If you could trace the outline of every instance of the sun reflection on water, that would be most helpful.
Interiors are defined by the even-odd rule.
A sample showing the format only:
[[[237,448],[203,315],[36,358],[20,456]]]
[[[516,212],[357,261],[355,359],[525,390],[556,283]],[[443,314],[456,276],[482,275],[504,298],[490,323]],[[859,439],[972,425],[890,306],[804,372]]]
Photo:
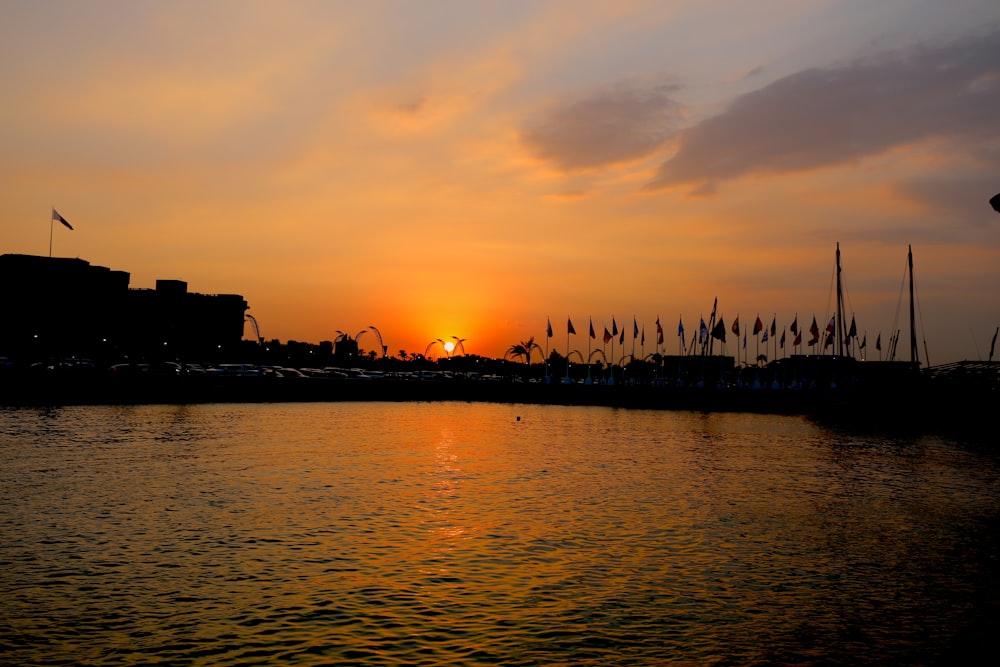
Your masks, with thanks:
[[[930,438],[911,443],[846,439],[794,418],[453,403],[248,406],[59,410],[57,414],[0,413],[4,466],[0,471],[0,588],[7,622],[0,639],[13,663],[72,662],[100,665],[208,661],[223,667],[251,662],[411,664],[821,663],[832,655],[842,664],[918,662],[953,639],[957,627],[975,616],[974,598],[996,552],[984,536],[998,513],[998,463]]]

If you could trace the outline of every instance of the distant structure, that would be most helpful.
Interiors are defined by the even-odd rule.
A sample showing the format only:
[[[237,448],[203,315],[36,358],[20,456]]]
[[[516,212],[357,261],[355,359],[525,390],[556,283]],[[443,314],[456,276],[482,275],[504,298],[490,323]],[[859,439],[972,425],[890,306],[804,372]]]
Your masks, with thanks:
[[[239,348],[248,304],[242,296],[231,294],[209,295],[188,292],[186,282],[178,280],[157,280],[155,289],[129,288],[130,273],[92,265],[85,260],[12,254],[0,255],[0,355],[15,359],[36,361],[70,357],[83,357],[105,362],[174,359],[193,361],[219,358]]]

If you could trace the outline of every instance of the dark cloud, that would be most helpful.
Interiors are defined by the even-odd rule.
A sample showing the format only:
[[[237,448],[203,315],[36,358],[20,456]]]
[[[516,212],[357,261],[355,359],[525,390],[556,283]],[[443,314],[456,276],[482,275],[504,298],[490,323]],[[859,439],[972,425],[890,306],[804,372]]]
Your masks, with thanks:
[[[726,111],[680,133],[678,152],[660,167],[647,189],[659,189],[681,184],[709,184],[755,172],[786,172],[840,164],[882,152],[892,147],[931,137],[954,137],[966,141],[981,136],[984,141],[1000,134],[1000,32],[940,46],[919,48],[837,68],[804,70],[737,99]]]
[[[675,130],[679,109],[678,104],[671,98],[672,88],[664,85],[642,88],[627,84],[622,84],[597,91],[584,98],[562,103],[549,110],[543,118],[522,131],[522,140],[535,155],[568,171],[598,167],[644,157],[656,150]]]

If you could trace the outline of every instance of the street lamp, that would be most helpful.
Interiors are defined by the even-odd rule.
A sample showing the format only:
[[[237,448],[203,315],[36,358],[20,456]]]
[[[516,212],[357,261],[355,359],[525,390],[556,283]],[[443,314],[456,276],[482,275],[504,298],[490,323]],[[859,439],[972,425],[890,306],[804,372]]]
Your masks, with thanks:
[[[378,328],[371,324],[369,327],[370,330],[374,331],[378,339],[383,352],[383,358],[387,357],[387,347],[384,343],[382,336]]]

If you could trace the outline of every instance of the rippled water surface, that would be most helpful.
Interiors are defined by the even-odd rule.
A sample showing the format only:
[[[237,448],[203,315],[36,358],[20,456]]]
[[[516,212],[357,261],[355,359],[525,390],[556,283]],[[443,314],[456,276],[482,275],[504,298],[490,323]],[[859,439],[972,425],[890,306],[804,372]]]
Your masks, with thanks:
[[[946,664],[975,655],[998,628],[998,516],[1000,512],[1000,466],[992,452],[937,438],[893,438],[832,432],[795,417],[629,411],[597,408],[449,403],[94,407],[0,411],[0,661],[5,664],[160,665],[483,664],[539,665],[558,664]]]

